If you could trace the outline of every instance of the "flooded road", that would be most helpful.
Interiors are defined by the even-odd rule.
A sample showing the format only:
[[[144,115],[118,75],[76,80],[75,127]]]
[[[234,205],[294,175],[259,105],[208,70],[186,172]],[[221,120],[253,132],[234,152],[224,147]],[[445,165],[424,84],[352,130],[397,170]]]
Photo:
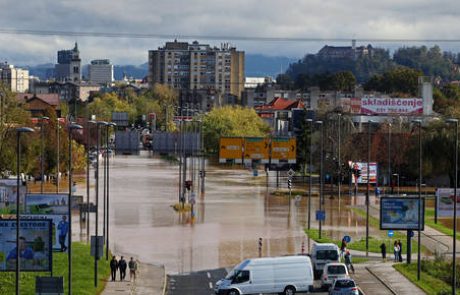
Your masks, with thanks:
[[[232,266],[246,258],[258,256],[258,237],[263,239],[262,256],[272,256],[301,253],[303,244],[306,252],[309,244],[303,231],[307,221],[307,197],[303,197],[297,202],[286,197],[271,195],[276,177],[270,177],[268,189],[265,174],[254,178],[251,171],[243,169],[233,169],[227,166],[208,166],[206,176],[206,193],[204,197],[197,197],[194,223],[190,217],[190,212],[182,213],[175,212],[171,207],[178,199],[178,166],[159,159],[152,158],[146,153],[139,156],[118,156],[111,161],[110,176],[110,232],[111,248],[114,254],[121,253],[133,255],[142,261],[155,264],[164,264],[168,273],[181,273]],[[335,239],[342,239],[344,232],[356,239],[365,235],[365,222],[346,206],[352,201],[357,204],[364,203],[364,199],[352,200],[347,196],[342,197],[341,201],[325,196],[326,221],[322,229],[331,232]],[[315,219],[315,211],[318,206],[318,197],[313,197],[312,202],[312,228],[317,228],[318,223]],[[100,213],[103,204],[100,200]],[[102,188],[99,196],[102,200]]]

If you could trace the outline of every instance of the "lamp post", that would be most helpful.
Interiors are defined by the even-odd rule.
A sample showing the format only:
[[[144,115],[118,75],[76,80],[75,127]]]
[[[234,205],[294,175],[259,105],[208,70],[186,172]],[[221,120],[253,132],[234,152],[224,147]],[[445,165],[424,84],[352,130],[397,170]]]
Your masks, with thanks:
[[[57,140],[57,156],[56,161],[57,159],[56,166],[56,192],[58,195],[59,191],[59,181],[60,163],[60,125],[59,117],[57,120],[56,132]]]
[[[68,127],[68,141],[69,149],[68,151],[69,155],[69,159],[68,163],[69,171],[68,183],[69,193],[68,206],[69,218],[68,249],[68,294],[71,295],[72,293],[72,191],[73,187],[72,178],[72,135],[73,131],[78,129],[82,129],[83,127],[75,123],[71,123]]]
[[[97,122],[92,120],[88,120],[86,124],[86,157],[86,210],[87,208],[86,215],[86,229],[87,243],[89,242],[90,232],[90,124],[94,124]]]
[[[448,119],[445,123],[451,124],[455,124],[455,144],[454,153],[455,151],[454,158],[455,163],[454,180],[454,195],[453,230],[453,246],[452,267],[452,294],[455,295],[456,293],[456,241],[457,233],[456,235],[457,229],[457,202],[458,168],[458,128],[459,124],[457,119]]]
[[[40,189],[40,191],[43,195],[44,189],[44,122],[45,120],[49,120],[49,117],[43,116],[40,119],[41,125],[40,125],[41,145],[40,167],[41,184]]]
[[[366,197],[365,201],[366,205],[366,257],[368,257],[369,253],[369,206],[370,200],[369,202],[370,186],[370,168],[371,148],[371,126],[373,122],[372,120],[368,120],[368,145],[367,149],[368,154],[367,165],[367,180]]]
[[[109,218],[110,214],[109,207],[110,202],[109,193],[109,158],[108,154],[109,148],[109,127],[115,127],[116,125],[117,124],[111,122],[106,125],[107,128],[106,133],[106,167],[107,171],[106,178],[107,179],[106,184],[107,187],[106,192],[106,199],[107,197],[106,205],[107,203],[106,210],[107,208],[106,215],[106,260],[108,260],[109,244],[109,223],[110,225]]]
[[[33,128],[25,127],[21,127],[16,129],[16,147],[17,165],[16,169],[17,177],[16,202],[16,266],[15,272],[16,276],[16,286],[15,284],[16,295],[20,295],[19,285],[20,276],[19,278],[20,271],[20,251],[19,246],[20,230],[20,146],[19,141],[20,143],[20,137],[21,133],[27,133],[34,132]]]
[[[421,232],[422,214],[421,210],[422,202],[421,194],[422,172],[422,142],[421,135],[422,125],[421,127],[422,121],[420,120],[414,120],[411,122],[418,126],[418,133],[419,155],[419,174],[418,181],[419,179],[418,188],[418,198],[419,202],[418,207],[418,240],[417,263],[417,278],[418,282],[420,280],[421,266]]]
[[[398,177],[397,178],[397,182],[398,192],[397,192],[399,197],[400,193],[400,177],[398,173],[395,173],[391,175]]]
[[[342,180],[341,165],[341,120],[342,114],[340,113],[336,114],[338,115],[338,193],[339,203],[340,205],[341,195],[341,184]]]
[[[94,273],[94,282],[96,288],[98,284],[98,270],[99,250],[98,252],[99,246],[98,232],[99,226],[99,206],[98,208],[99,202],[99,165],[100,135],[100,129],[99,127],[108,125],[103,121],[99,121],[95,123],[97,127],[96,144],[96,169],[95,176],[96,180],[95,191],[96,202],[95,207],[96,205],[95,228],[95,234],[96,238],[95,238]]]
[[[323,165],[324,157],[324,141],[323,137],[324,128],[323,121],[316,121],[315,123],[319,125],[320,131],[320,192],[319,205],[319,209],[320,213],[322,211],[323,197],[324,177]],[[319,239],[321,239],[322,233],[322,221],[320,217],[319,219]]]
[[[309,140],[309,179],[308,200],[308,217],[307,228],[310,229],[311,227],[311,205],[312,185],[312,138],[313,124],[313,120],[311,119],[307,119],[306,122],[309,123],[309,129],[310,133]]]
[[[388,179],[389,189],[391,189],[391,194],[393,194],[392,185],[391,186],[392,182],[391,163],[391,129],[392,125],[390,121],[388,124]]]

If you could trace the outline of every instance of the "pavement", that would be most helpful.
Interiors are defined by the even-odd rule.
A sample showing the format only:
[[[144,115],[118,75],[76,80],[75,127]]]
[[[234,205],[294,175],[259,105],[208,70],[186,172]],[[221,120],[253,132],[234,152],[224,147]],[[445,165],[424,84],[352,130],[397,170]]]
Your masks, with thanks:
[[[163,266],[157,266],[140,262],[138,265],[138,272],[136,280],[132,282],[129,279],[129,269],[127,272],[127,281],[118,281],[112,282],[108,277],[107,283],[102,295],[128,294],[133,295],[164,295],[166,281],[165,270]]]

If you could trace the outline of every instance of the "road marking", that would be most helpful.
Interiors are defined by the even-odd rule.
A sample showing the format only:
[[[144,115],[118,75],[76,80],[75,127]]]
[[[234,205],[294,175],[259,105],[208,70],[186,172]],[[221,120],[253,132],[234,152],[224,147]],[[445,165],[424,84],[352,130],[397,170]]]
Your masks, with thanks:
[[[210,272],[207,272],[207,276],[210,280],[211,276]]]
[[[209,288],[212,289],[213,289],[213,285],[212,282],[209,282]]]

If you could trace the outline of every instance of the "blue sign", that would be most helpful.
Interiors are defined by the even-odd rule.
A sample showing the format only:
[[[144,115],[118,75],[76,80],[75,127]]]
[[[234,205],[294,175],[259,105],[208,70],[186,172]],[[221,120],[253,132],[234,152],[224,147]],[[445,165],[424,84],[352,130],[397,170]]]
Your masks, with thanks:
[[[388,237],[392,238],[393,236],[394,238],[394,231],[392,230],[388,230]]]
[[[319,221],[324,221],[326,218],[326,212],[324,211],[317,210],[316,213],[316,220]]]
[[[380,200],[380,230],[415,230],[419,229],[419,208],[421,212],[421,219],[420,229],[423,230],[424,226],[424,198],[420,205],[418,197],[406,197],[402,198],[396,197],[382,197]]]
[[[350,243],[351,241],[351,237],[347,235],[343,237],[343,239],[346,243]]]

